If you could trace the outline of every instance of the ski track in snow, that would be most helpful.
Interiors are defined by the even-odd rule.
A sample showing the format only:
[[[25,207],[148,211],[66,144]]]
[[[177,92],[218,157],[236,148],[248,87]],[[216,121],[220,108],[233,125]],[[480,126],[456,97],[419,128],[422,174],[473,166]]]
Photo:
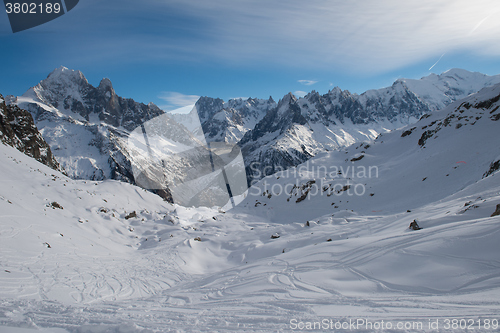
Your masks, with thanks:
[[[263,253],[255,253],[260,247],[247,246],[248,240],[243,243],[249,262],[217,272],[173,277],[175,270],[164,270],[160,273],[159,269],[172,262],[174,254],[168,255],[170,247],[183,246],[192,249],[204,243],[176,242],[151,247],[127,263],[100,262],[92,266],[101,268],[99,273],[90,273],[86,268],[75,269],[72,276],[67,277],[70,289],[77,290],[75,304],[66,304],[53,301],[50,297],[40,300],[4,300],[1,304],[2,324],[35,323],[40,327],[51,326],[54,322],[70,331],[87,330],[93,332],[107,327],[122,332],[140,332],[146,329],[156,332],[250,331],[254,332],[285,331],[291,318],[316,321],[331,317],[340,319],[349,316],[393,320],[413,319],[426,320],[440,316],[462,316],[465,308],[467,318],[487,318],[496,316],[500,306],[494,296],[487,296],[489,290],[500,287],[500,261],[433,253],[425,250],[425,245],[445,236],[454,236],[454,244],[473,238],[498,238],[498,220],[490,218],[461,222],[451,232],[449,225],[414,233],[404,232],[387,235],[388,229],[393,231],[399,216],[389,216],[355,221],[344,226],[338,240],[327,242],[307,238],[310,230],[330,236],[341,230],[336,225],[328,224],[309,227],[294,225],[276,227],[264,222],[255,224],[253,231],[261,238],[258,245],[271,247]],[[393,253],[429,259],[460,260],[461,265],[483,267],[482,271],[491,270],[492,274],[473,279],[451,290],[441,290],[393,284],[366,272],[363,265]],[[42,284],[61,280],[60,274],[68,276],[67,268],[52,265],[40,267],[37,272],[29,271],[39,284],[40,295],[50,295],[51,287]],[[225,225],[225,220],[237,225],[237,215],[229,212],[223,217],[217,216],[222,227],[213,227],[215,232],[209,232],[210,226],[203,229],[209,237],[228,236],[221,233],[221,228],[239,229],[239,227]],[[356,238],[356,234],[365,234],[366,223],[375,223],[384,227],[368,236]],[[284,234],[275,244],[266,237],[278,229]],[[472,234],[459,229],[473,229],[480,224],[480,229]],[[220,243],[210,248],[216,253],[219,245],[232,246]],[[342,239],[342,233],[349,233],[353,238]],[[285,246],[285,253],[272,254],[278,250]],[[140,272],[145,276],[141,279],[133,275]],[[285,241],[285,233],[289,233],[292,239]],[[79,259],[79,266],[86,261],[83,257]],[[58,261],[67,262],[63,255]],[[480,284],[489,279],[485,287]],[[97,328],[90,323],[100,323]],[[485,297],[478,301],[478,294]]]

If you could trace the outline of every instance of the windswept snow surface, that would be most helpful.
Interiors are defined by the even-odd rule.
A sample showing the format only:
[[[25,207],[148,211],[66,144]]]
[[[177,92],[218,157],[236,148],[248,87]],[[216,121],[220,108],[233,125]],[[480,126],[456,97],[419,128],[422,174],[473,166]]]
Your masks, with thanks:
[[[498,332],[500,316],[500,216],[490,217],[500,202],[500,175],[491,168],[500,155],[498,141],[499,85],[446,108],[405,129],[386,134],[372,142],[337,152],[326,153],[297,168],[297,173],[282,173],[265,178],[251,189],[241,205],[227,212],[214,208],[186,208],[173,206],[135,186],[113,181],[96,182],[71,180],[6,146],[0,144],[0,248],[0,332],[10,332],[8,326],[25,329],[54,328],[77,332],[264,332],[322,331],[389,332],[467,331],[452,327],[454,318],[466,326],[469,332]],[[378,177],[361,177],[347,173],[347,166],[378,166]],[[323,194],[312,195],[313,181],[329,187]],[[366,194],[349,196],[357,184],[365,184]],[[313,166],[339,167],[335,175]],[[422,230],[409,230],[408,225],[416,219]],[[337,322],[349,328],[334,329]],[[344,188],[350,180],[351,188],[336,192]]]

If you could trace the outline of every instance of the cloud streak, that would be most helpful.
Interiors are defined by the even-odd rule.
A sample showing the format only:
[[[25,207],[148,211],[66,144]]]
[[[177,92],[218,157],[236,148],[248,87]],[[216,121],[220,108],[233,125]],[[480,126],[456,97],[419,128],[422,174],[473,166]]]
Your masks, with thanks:
[[[320,69],[327,68],[332,71],[382,73],[453,52],[500,56],[500,21],[493,18],[500,15],[500,2],[496,0],[382,0],[378,1],[356,0],[311,0],[305,5],[303,0],[144,0],[139,4],[134,0],[89,0],[58,21],[59,27],[71,41],[72,47],[62,46],[58,39],[48,34],[38,36],[41,44],[61,55],[60,59],[86,59],[127,63],[153,63],[161,65],[166,62],[205,63],[244,66],[286,66],[290,68]],[[51,25],[45,25],[43,29],[49,29]]]
[[[298,80],[298,82],[304,85],[309,86],[316,84],[319,81],[309,80]]]
[[[300,98],[305,96],[306,94],[307,96],[307,92],[298,90],[299,91],[295,91],[293,94],[297,97]]]
[[[407,65],[451,51],[483,52],[493,56],[500,55],[500,45],[497,41],[500,34],[500,20],[488,20],[484,18],[500,13],[500,3],[496,0],[433,0],[405,1],[385,0],[374,2],[359,0],[348,1],[332,0],[310,0],[305,7],[302,0],[276,1],[252,0],[214,0],[210,1],[182,0],[175,5],[187,9],[191,15],[208,20],[208,33],[211,45],[205,50],[218,57],[237,62],[251,59],[280,61],[299,66],[334,66],[341,69],[380,72]]]
[[[170,92],[163,92],[157,97],[167,102],[168,103],[159,107],[163,109],[169,111],[173,111],[179,109],[183,109],[183,110],[192,108],[197,101],[201,97],[196,95],[186,95],[178,92],[174,92],[168,91]]]

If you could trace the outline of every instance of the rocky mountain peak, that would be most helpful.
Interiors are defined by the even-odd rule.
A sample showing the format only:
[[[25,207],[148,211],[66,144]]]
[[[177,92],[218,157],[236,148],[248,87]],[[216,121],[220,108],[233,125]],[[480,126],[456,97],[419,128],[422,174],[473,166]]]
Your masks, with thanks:
[[[70,70],[65,67],[60,67],[55,70],[44,80],[34,87],[29,89],[23,96],[12,101],[22,108],[29,111],[43,134],[44,139],[53,147],[54,153],[71,177],[98,180],[110,178],[134,183],[129,153],[124,143],[128,134],[142,124],[165,113],[155,105],[139,103],[116,95],[110,80],[106,78],[96,87],[88,83],[83,74],[79,71]],[[68,137],[75,138],[69,141]]]
[[[117,127],[122,126],[130,132],[143,122],[164,113],[152,103],[147,105],[117,96],[110,79],[103,78],[97,88],[89,84],[83,73],[77,70],[71,70],[62,66],[53,71],[47,78],[34,87],[29,89],[22,97],[41,102],[56,109],[69,117],[74,118],[76,114],[82,117],[80,120],[90,121],[92,115],[101,122]],[[35,116],[36,121],[41,115],[47,119],[51,115],[33,105],[25,107]]]
[[[103,78],[100,83],[98,87],[99,90],[101,91],[108,92],[108,91],[112,93],[113,94],[115,94],[112,84],[111,80],[107,78]]]
[[[293,106],[295,106],[298,100],[296,96],[292,93],[290,92],[284,96],[278,103],[277,108],[277,115],[281,116],[285,114],[286,113],[290,113],[291,110],[296,111],[297,111],[297,108]]]
[[[342,92],[342,89],[340,87],[336,86],[335,87],[328,92],[328,93],[333,94],[338,94]]]
[[[196,112],[197,113],[201,123],[205,122],[213,116],[214,114],[223,109],[224,105],[224,101],[219,98],[213,98],[205,96],[201,96],[195,104],[195,106],[192,112]]]
[[[305,99],[312,102],[318,102],[320,98],[320,94],[317,91],[313,90],[312,91],[305,95],[304,98]]]
[[[278,103],[278,108],[281,104],[282,105],[293,103],[297,101],[298,100],[296,96],[291,92],[290,92],[284,96]]]
[[[67,67],[61,66],[55,69],[48,75],[46,79],[42,81],[46,83],[55,82],[59,82],[57,83],[63,82],[68,83],[70,82],[78,84],[88,84],[87,80],[81,71],[68,69]]]

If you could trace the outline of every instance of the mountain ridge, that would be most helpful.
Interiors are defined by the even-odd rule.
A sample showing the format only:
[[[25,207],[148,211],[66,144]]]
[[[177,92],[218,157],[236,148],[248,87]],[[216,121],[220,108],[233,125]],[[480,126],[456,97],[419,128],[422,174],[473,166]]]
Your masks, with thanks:
[[[270,175],[257,182],[251,190],[255,195],[249,195],[241,205],[256,214],[281,222],[286,215],[304,223],[325,214],[335,216],[372,214],[380,209],[390,213],[405,212],[452,196],[470,186],[478,186],[489,177],[498,179],[500,167],[500,151],[495,141],[500,123],[500,84],[496,84],[449,105],[445,108],[423,117],[416,123],[380,136],[372,142],[357,144],[335,151],[326,152],[293,168]],[[315,206],[313,210],[305,209],[308,205]],[[412,193],[426,193],[425,197]]]
[[[117,95],[110,80],[104,77],[96,88],[88,82],[82,72],[60,67],[51,72],[46,79],[28,90],[22,97],[6,99],[31,112],[42,135],[52,148],[54,154],[71,177],[77,179],[115,179],[135,184],[133,158],[127,144],[129,133],[155,118],[168,123],[165,128],[177,128],[173,133],[164,133],[174,146],[182,142],[193,142],[193,146],[199,146],[201,142],[222,142],[239,146],[243,155],[248,182],[251,183],[269,174],[296,166],[321,153],[341,149],[357,142],[372,141],[379,135],[416,122],[422,115],[431,113],[476,89],[500,81],[500,75],[492,76],[455,69],[439,75],[432,74],[419,80],[398,79],[389,87],[367,91],[359,95],[336,87],[322,95],[314,90],[299,99],[290,92],[276,103],[273,99],[233,99],[226,102],[219,98],[201,97],[188,115],[167,114],[152,103],[144,104]],[[169,167],[164,173],[177,172],[182,169],[180,165]],[[173,173],[166,178],[177,179]]]
[[[249,182],[282,169],[287,169],[297,165],[320,153],[345,147],[360,141],[371,141],[379,135],[415,122],[423,115],[436,111],[455,101],[492,84],[500,83],[500,75],[492,76],[454,69],[439,75],[432,74],[419,80],[397,79],[392,86],[375,90],[369,90],[359,95],[336,87],[323,95],[313,91],[301,98],[296,98],[290,93],[283,98],[279,112],[269,112],[266,116],[274,119],[265,118],[252,130],[248,131],[239,143],[244,153]],[[283,106],[283,101],[290,101],[286,107]],[[276,124],[282,124],[279,129]]]

